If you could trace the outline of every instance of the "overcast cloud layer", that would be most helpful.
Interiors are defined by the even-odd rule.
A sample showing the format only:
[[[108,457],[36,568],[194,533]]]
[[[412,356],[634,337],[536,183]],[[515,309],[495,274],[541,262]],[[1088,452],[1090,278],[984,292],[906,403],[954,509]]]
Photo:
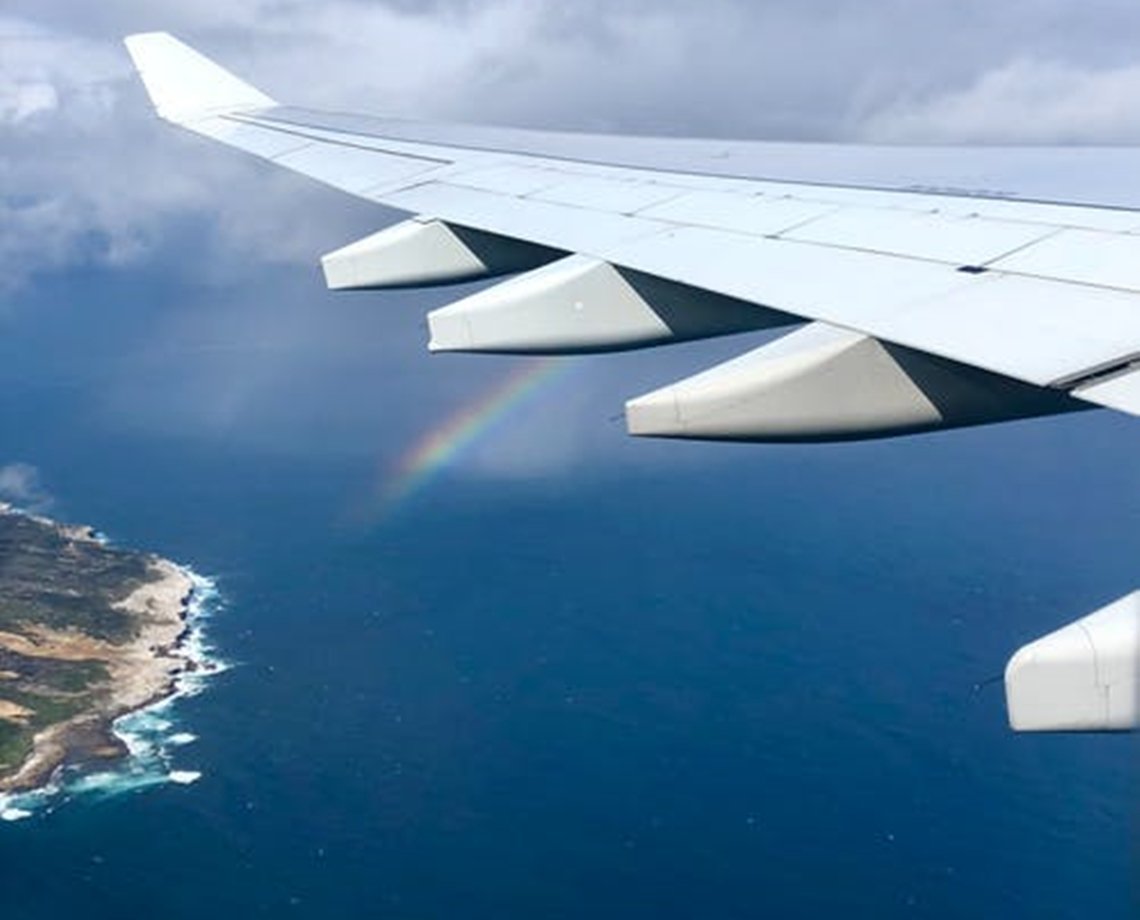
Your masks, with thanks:
[[[887,0],[871,4],[842,0],[715,0],[699,5],[670,0],[576,0],[571,4],[532,0],[391,0],[200,0],[192,5],[165,0],[8,0],[0,24],[0,265],[9,286],[32,272],[92,261],[116,264],[146,260],[170,235],[171,221],[198,219],[213,227],[215,248],[202,261],[219,271],[231,262],[313,259],[313,219],[302,225],[284,219],[295,202],[295,182],[155,126],[118,40],[131,31],[168,29],[193,42],[283,99],[318,106],[594,130],[773,138],[927,141],[1140,142],[1140,7],[1130,0],[1006,0]],[[237,193],[258,198],[257,208],[225,208]]]

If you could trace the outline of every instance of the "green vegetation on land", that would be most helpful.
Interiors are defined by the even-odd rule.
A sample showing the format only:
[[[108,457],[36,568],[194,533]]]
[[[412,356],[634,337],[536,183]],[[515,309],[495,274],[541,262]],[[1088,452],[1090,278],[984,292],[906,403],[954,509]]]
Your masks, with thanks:
[[[135,621],[127,612],[115,609],[114,605],[148,580],[149,556],[110,548],[93,541],[71,539],[50,523],[15,514],[0,514],[0,631],[19,632],[31,623],[58,630],[71,629],[93,637],[119,643],[129,641],[135,635]]]
[[[77,634],[121,646],[137,637],[137,616],[115,606],[150,579],[151,556],[110,548],[47,521],[12,513],[0,513],[0,631],[37,641],[37,629]],[[33,713],[25,720],[0,718],[0,778],[15,772],[31,753],[34,734],[97,707],[110,689],[110,673],[104,661],[67,659],[24,654],[30,650],[11,640],[7,646],[0,640],[0,702],[11,703]]]

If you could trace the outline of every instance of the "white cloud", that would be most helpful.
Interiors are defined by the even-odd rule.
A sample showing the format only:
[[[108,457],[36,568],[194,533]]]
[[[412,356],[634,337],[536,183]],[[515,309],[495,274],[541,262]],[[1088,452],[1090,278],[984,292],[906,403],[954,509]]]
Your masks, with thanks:
[[[1140,143],[1140,64],[1105,70],[1082,70],[1070,65],[1026,59],[1016,61],[984,74],[966,89],[940,94],[926,100],[901,102],[867,120],[863,133],[874,140],[917,142],[1042,143]]]
[[[42,478],[36,467],[25,463],[12,463],[0,467],[0,498],[26,510],[35,511],[46,510],[52,503],[52,498],[43,486]]]
[[[9,82],[0,85],[0,125],[16,125],[36,115],[53,111],[58,107],[59,101],[58,94],[54,86],[48,83],[26,82]]]

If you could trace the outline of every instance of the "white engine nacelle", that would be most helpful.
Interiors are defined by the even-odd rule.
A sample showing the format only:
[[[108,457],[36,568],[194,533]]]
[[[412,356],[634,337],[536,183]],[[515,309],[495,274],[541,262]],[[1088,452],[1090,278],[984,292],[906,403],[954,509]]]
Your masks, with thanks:
[[[1140,728],[1140,679],[1140,592],[1136,592],[1074,623],[1021,648],[1012,658],[1004,674],[1010,725],[1015,731],[1122,731]]]

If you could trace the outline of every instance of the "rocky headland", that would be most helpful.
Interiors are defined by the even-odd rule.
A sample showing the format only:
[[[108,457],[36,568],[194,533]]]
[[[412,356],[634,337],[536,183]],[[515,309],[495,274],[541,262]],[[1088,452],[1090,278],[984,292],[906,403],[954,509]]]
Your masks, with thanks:
[[[178,677],[195,666],[182,649],[193,582],[189,572],[155,555],[110,547],[88,528],[65,525],[0,506],[0,793],[21,792],[45,786],[64,766],[87,768],[126,757],[126,747],[113,731],[114,719],[158,702],[175,692]]]

